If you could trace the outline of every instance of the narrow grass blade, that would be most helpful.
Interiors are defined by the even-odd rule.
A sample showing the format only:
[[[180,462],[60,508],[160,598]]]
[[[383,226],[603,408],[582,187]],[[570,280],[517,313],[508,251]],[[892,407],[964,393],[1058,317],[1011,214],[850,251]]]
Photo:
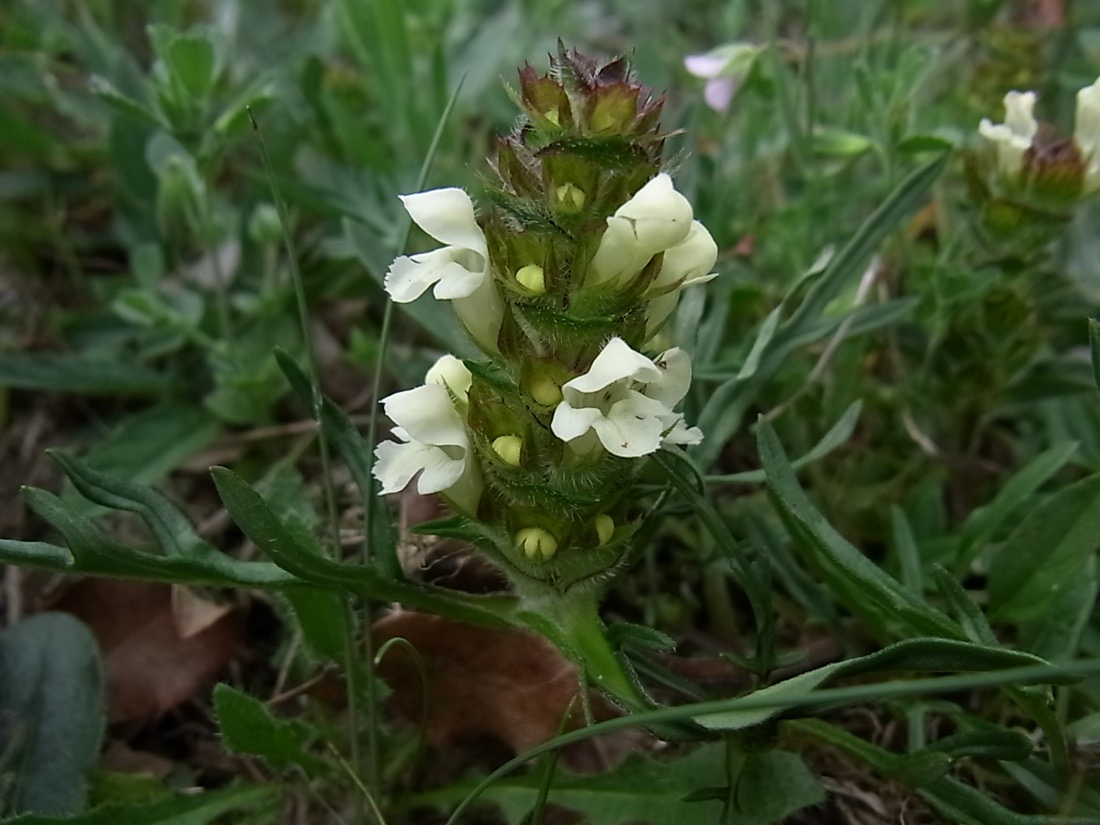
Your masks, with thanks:
[[[991,615],[1003,621],[1022,622],[1041,616],[1080,573],[1100,542],[1100,475],[1093,475],[1064,488],[1033,509],[1004,543],[990,562],[988,586]]]
[[[759,367],[747,378],[736,377],[716,389],[700,416],[698,423],[707,435],[707,440],[692,451],[700,466],[705,468],[713,464],[726,441],[739,429],[742,419],[760,384],[771,375],[794,349],[825,336],[844,322],[842,318],[826,319],[823,326],[821,316],[829,303],[836,298],[851,279],[858,276],[867,261],[888,235],[921,201],[946,165],[948,156],[943,155],[917,168],[901,183],[862,225],[841,251],[831,258],[820,275],[808,288],[804,299],[768,340],[759,356]]]
[[[792,469],[797,470],[823,458],[845,444],[851,437],[858,422],[862,407],[862,400],[857,400],[850,405],[838,420],[813,448],[805,454],[791,462]],[[705,476],[707,484],[726,483],[762,483],[766,481],[766,473],[762,469],[733,474]]]
[[[915,635],[927,635],[959,639],[962,631],[948,617],[905,589],[901,584],[838,534],[810,501],[799,485],[776,433],[766,420],[760,419],[757,428],[758,447],[773,497],[780,514],[811,567],[829,586],[835,597],[854,613],[862,617],[880,634],[903,638]]]
[[[795,309],[790,318],[783,326],[779,337],[792,335],[811,320],[821,315],[828,303],[838,295],[851,278],[857,275],[888,235],[911,212],[918,206],[945,167],[950,155],[945,154],[927,162],[910,173],[870,216],[842,249],[832,258],[819,279],[810,287],[803,302]]]
[[[773,608],[769,558],[744,543],[736,540],[725,521],[702,492],[699,478],[690,460],[678,451],[661,449],[654,457],[669,479],[703,522],[721,552],[729,562],[736,578],[749,598],[758,632],[757,647],[757,667],[764,674],[770,669],[774,652],[775,617]]]
[[[1006,480],[993,499],[987,504],[977,508],[969,514],[960,531],[959,547],[954,568],[957,575],[965,573],[971,564],[1004,523],[1020,512],[1021,508],[1034,496],[1041,486],[1063,467],[1078,452],[1077,442],[1065,442],[1051,447],[1036,457]]]
[[[1100,392],[1100,322],[1090,318],[1088,321],[1088,330],[1091,359],[1094,379],[1098,392]]]
[[[1092,659],[1068,663],[1055,667],[1047,664],[1016,667],[979,673],[904,680],[841,688],[828,688],[788,697],[750,695],[733,699],[703,702],[639,713],[595,724],[557,737],[520,754],[485,777],[455,809],[447,821],[447,825],[454,825],[487,788],[498,780],[547,752],[597,736],[632,727],[644,727],[669,722],[680,722],[694,717],[737,710],[761,710],[781,707],[806,709],[869,701],[885,701],[889,699],[970,690],[981,687],[1048,682],[1051,678],[1062,679],[1100,674],[1100,661]],[[816,724],[816,720],[801,720],[791,725]],[[1028,821],[1019,825],[1034,825]]]

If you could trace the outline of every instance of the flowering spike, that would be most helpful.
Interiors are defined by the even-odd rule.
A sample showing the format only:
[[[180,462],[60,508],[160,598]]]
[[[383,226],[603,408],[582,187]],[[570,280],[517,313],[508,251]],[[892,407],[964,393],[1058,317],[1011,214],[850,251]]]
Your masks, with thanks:
[[[687,353],[674,347],[656,355],[651,339],[675,310],[680,291],[712,279],[718,246],[660,163],[665,137],[658,124],[662,100],[634,79],[625,58],[602,62],[560,46],[545,75],[525,65],[513,98],[524,114],[515,132],[499,141],[480,210],[463,191],[450,187],[401,198],[412,219],[442,247],[395,260],[385,282],[395,301],[411,301],[430,289],[435,298],[449,301],[463,327],[490,359],[464,362],[446,355],[429,372],[424,386],[385,399],[397,440],[379,445],[375,472],[388,493],[419,477],[419,490],[437,490],[465,515],[486,524],[485,535],[510,536],[485,547],[510,570],[518,588],[542,587],[561,592],[580,581],[595,581],[622,561],[639,512],[634,487],[644,457],[665,446],[696,444],[703,438],[677,408],[688,392],[692,369]]]
[[[1076,122],[1072,138],[1060,135],[1054,127],[1035,118],[1034,111],[1038,98],[1035,92],[1010,91],[1004,98],[1005,122],[997,125],[984,118],[979,125],[979,133],[986,142],[981,150],[969,158],[968,169],[973,191],[981,205],[984,225],[999,241],[1018,245],[1044,243],[1050,224],[1067,221],[1079,200],[1100,190],[1100,84],[1099,80],[1077,92]],[[1041,229],[1036,234],[1026,230],[1029,223]]]

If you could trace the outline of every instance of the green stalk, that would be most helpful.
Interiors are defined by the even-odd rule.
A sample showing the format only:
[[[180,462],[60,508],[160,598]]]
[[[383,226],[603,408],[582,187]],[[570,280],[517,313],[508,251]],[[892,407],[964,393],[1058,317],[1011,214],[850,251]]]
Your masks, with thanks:
[[[376,722],[377,714],[377,688],[375,676],[375,653],[371,631],[372,606],[369,599],[364,599],[362,609],[366,631],[363,635],[363,649],[366,685],[367,714],[369,727],[367,741],[371,788],[379,788],[381,780]],[[375,398],[371,410],[366,447],[367,454],[372,456],[377,442],[378,414],[377,396],[381,385],[394,309],[393,301],[387,296],[381,333],[371,385]],[[424,186],[447,123],[465,79],[465,73],[459,80],[438,123],[431,145],[419,172],[416,189],[420,191]],[[378,505],[373,476],[370,476],[365,494],[364,527],[364,539],[360,552],[360,561],[365,567],[371,563],[372,528]],[[413,227],[409,221],[400,247],[402,251],[407,247]]]
[[[519,617],[535,630],[551,639],[562,652],[582,669],[586,682],[596,687],[632,712],[643,712],[653,707],[653,702],[644,696],[621,659],[609,644],[598,612],[596,595],[590,591],[581,591],[530,602],[519,610]]]
[[[1012,683],[1044,679],[1054,673],[1087,676],[1100,673],[1100,661],[1088,659],[1064,663],[1056,668],[1048,665],[1031,665],[992,671],[813,690],[797,696],[753,695],[659,709],[616,718],[567,733],[532,748],[509,761],[486,776],[452,812],[446,825],[454,825],[483,792],[496,781],[545,753],[604,734],[633,727],[652,727],[658,723],[691,721],[694,717],[727,711],[731,709],[774,709],[786,713],[799,709],[806,711],[844,704],[953,692],[983,687],[1002,687]],[[804,727],[816,723],[812,721],[787,722]],[[862,742],[849,734],[853,741]]]
[[[262,160],[280,220],[293,283],[302,338],[307,360],[313,415],[316,421],[321,422],[322,398],[319,383],[319,372],[312,337],[307,301],[287,209],[278,186],[269,154],[262,133],[250,107],[246,107],[249,119],[258,139]],[[359,745],[357,670],[354,643],[350,641],[346,646],[344,667],[348,680],[348,705],[352,734],[350,744],[352,769],[358,778],[362,773],[362,757]],[[339,534],[327,439],[323,435],[318,440],[319,444],[326,512],[332,533],[332,553],[338,558],[340,547]],[[376,720],[374,704],[368,699],[367,717],[368,737],[375,737]],[[344,596],[348,638],[353,640],[354,632],[350,601]],[[367,672],[369,698],[373,689],[373,672]],[[362,819],[362,800],[357,798],[357,816]],[[377,785],[371,782],[371,787],[377,789]]]

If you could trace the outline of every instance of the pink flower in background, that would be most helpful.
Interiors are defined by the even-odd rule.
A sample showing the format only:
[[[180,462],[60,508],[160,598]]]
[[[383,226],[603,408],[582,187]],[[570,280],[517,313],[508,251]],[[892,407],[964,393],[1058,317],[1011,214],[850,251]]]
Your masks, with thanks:
[[[708,106],[719,113],[727,111],[732,100],[762,48],[745,43],[732,43],[724,45],[704,54],[687,56],[684,61],[685,68],[694,76],[707,80],[704,91],[704,98]]]

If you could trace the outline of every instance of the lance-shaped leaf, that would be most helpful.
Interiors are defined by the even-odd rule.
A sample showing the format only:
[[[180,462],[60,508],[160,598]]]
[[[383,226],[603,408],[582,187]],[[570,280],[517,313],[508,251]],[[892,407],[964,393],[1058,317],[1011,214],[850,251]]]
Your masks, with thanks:
[[[92,521],[51,493],[35,488],[24,488],[23,495],[30,508],[62,534],[69,549],[41,542],[25,542],[0,539],[0,561],[62,572],[194,585],[276,587],[301,583],[273,564],[240,561],[223,554],[202,557],[161,555],[120,543],[112,539]]]
[[[957,557],[955,568],[957,573],[964,573],[1001,526],[1019,512],[1037,492],[1041,486],[1068,462],[1078,450],[1077,442],[1064,442],[1053,446],[1040,454],[1006,480],[990,502],[974,510],[966,519],[959,533]]]
[[[725,747],[710,743],[679,759],[661,761],[635,754],[614,770],[597,776],[575,776],[561,769],[555,774],[550,787],[549,802],[578,811],[590,825],[617,825],[640,822],[650,825],[686,825],[719,821],[723,802],[730,796]],[[732,821],[746,825],[762,825],[780,821],[801,808],[820,803],[825,796],[819,783],[797,755],[775,749],[751,756],[741,773],[733,795],[740,816]],[[483,795],[499,804],[509,824],[520,825],[537,803],[542,777],[538,771],[524,776],[496,781]],[[418,795],[415,801],[444,806],[459,801],[472,788],[468,783]]]
[[[848,441],[853,434],[862,409],[862,400],[857,400],[851,404],[833,426],[820,440],[816,445],[803,455],[791,462],[792,469],[798,470],[825,457]],[[766,481],[766,473],[761,469],[726,475],[714,475],[706,477],[706,482],[711,484],[720,483],[758,484]]]
[[[56,392],[142,396],[161,396],[172,388],[175,379],[140,364],[60,353],[11,353],[0,355],[0,386]]]
[[[768,699],[776,701],[774,707],[737,709],[695,717],[696,723],[713,730],[737,730],[756,725],[785,711],[783,699],[791,699],[791,707],[804,703],[809,694],[826,683],[838,678],[886,671],[945,672],[982,672],[1034,665],[1049,665],[1043,660],[1030,654],[981,644],[943,639],[912,639],[897,643],[874,653],[824,666],[775,684],[751,694],[754,701]],[[1049,676],[1040,677],[1045,683],[1066,683],[1076,680],[1050,665]]]
[[[199,538],[186,518],[164,497],[147,488],[94,471],[73,457],[54,455],[79,491],[95,503],[140,514],[156,541],[159,552],[127,545],[110,538],[98,525],[53,494],[37,488],[24,488],[23,495],[29,506],[64,537],[67,548],[43,542],[25,542],[0,539],[0,562],[35,567],[52,571],[215,587],[238,586],[277,589],[311,586],[398,602],[472,622],[497,626],[509,623],[514,601],[508,597],[480,597],[454,593],[409,581],[393,581],[377,569],[336,563],[300,546],[254,490],[229,471],[219,468],[214,477],[246,534],[282,564],[239,560],[223,553]]]
[[[885,775],[896,778],[912,787],[941,813],[961,825],[1094,825],[1095,818],[1064,816],[1025,815],[1008,810],[985,792],[948,776],[920,776],[920,771],[914,771],[914,762],[931,754],[927,749],[913,754],[898,755],[891,753],[840,728],[820,720],[800,720],[789,724],[800,733],[811,735],[857,757]]]
[[[1100,390],[1100,323],[1094,319],[1089,319],[1088,324],[1088,333],[1094,381],[1099,392]]]
[[[232,518],[250,539],[280,567],[300,581],[328,589],[359,593],[375,599],[401,602],[409,606],[477,624],[496,626],[509,624],[514,601],[508,597],[478,597],[455,593],[410,581],[394,581],[375,568],[333,561],[300,544],[272,511],[260,495],[238,476],[224,467],[214,467],[211,471],[220,495]]]
[[[51,816],[27,815],[4,821],[6,825],[185,825],[206,825],[224,820],[225,814],[232,812],[248,812],[256,818],[247,821],[272,822],[278,815],[279,792],[275,786],[250,786],[246,785],[199,793],[173,793],[136,803],[109,803],[75,816]]]
[[[909,591],[835,531],[801,489],[776,433],[766,420],[760,419],[757,429],[758,448],[775,504],[803,556],[817,575],[828,584],[834,594],[849,610],[865,619],[878,634],[894,638],[924,635],[960,639],[964,637],[960,628],[946,615],[926,604],[923,599]]]
[[[1100,543],[1100,475],[1094,475],[1066,487],[1053,495],[1029,513],[990,561],[988,584],[991,615],[998,619],[1019,623],[1039,617],[1071,587]]]

